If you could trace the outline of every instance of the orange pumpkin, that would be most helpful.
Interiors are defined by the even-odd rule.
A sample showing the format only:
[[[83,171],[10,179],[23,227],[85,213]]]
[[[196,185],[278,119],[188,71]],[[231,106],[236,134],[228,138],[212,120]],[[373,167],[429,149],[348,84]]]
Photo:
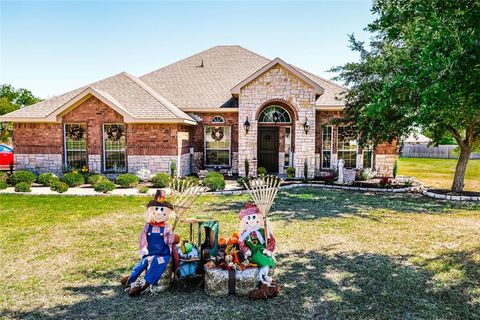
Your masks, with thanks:
[[[232,237],[235,237],[239,239],[240,237],[240,232],[239,231],[235,231],[232,233]]]
[[[221,237],[218,239],[218,244],[219,246],[223,246],[227,244],[227,240],[225,238]]]
[[[228,240],[228,244],[235,245],[239,243],[239,239],[236,237],[233,236]]]

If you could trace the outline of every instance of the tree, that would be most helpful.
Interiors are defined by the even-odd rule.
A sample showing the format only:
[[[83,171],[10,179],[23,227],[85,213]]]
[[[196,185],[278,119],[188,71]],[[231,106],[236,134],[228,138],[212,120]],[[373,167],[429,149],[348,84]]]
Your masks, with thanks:
[[[0,88],[0,116],[10,112],[14,111],[18,109],[41,101],[38,97],[36,97],[28,90],[20,88],[16,90],[15,88],[8,84],[3,84]],[[13,134],[13,127],[12,123],[0,122],[0,142],[8,142],[11,138]]]
[[[338,79],[343,80],[350,89],[345,93],[346,107],[346,121],[355,121],[362,145],[371,140],[375,143],[405,137],[416,128],[421,127],[429,132],[434,144],[438,144],[445,136],[452,135],[459,146],[460,152],[451,189],[455,192],[463,191],[465,173],[472,150],[480,145],[480,38],[480,2],[472,0],[447,1],[443,0],[377,0],[372,10],[377,18],[365,28],[372,34],[368,49],[364,42],[358,41],[351,34],[350,43],[351,49],[360,53],[360,60],[331,69],[339,74]]]

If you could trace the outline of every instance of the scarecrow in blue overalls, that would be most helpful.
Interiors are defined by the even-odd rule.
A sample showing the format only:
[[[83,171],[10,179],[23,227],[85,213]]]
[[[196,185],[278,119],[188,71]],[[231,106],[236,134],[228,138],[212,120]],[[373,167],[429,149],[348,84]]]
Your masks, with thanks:
[[[121,279],[121,284],[126,287],[130,286],[129,296],[137,296],[144,292],[151,287],[157,284],[169,263],[175,236],[168,223],[169,217],[174,214],[172,204],[166,201],[165,191],[158,190],[154,199],[148,203],[145,215],[146,223],[141,233],[139,246],[140,248],[140,260],[132,269],[131,274]],[[131,286],[137,279],[146,269],[146,274],[140,286]]]

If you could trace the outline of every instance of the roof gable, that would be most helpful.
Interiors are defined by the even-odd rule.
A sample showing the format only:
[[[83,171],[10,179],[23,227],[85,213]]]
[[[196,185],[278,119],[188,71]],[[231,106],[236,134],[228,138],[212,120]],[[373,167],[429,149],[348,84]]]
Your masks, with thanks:
[[[311,79],[301,72],[296,68],[288,64],[281,59],[277,57],[256,71],[231,89],[231,93],[234,95],[238,95],[242,87],[243,87],[260,76],[266,72],[270,69],[277,65],[279,65],[283,67],[296,76],[301,79],[306,83],[313,87],[314,91],[317,96],[323,94],[324,90],[320,85]]]

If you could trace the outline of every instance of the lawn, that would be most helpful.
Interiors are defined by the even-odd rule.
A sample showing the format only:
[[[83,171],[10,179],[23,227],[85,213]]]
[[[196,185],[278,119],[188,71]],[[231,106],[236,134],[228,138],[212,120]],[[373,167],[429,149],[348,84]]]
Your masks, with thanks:
[[[429,187],[446,189],[450,189],[452,184],[457,160],[453,159],[442,159],[420,158],[401,158],[399,161],[399,175],[411,176],[415,177]],[[465,180],[465,191],[480,191],[480,160],[470,160],[468,164]]]
[[[471,204],[452,204],[414,195],[357,193],[309,188],[283,190],[273,208],[272,221],[278,244],[276,277],[283,287],[282,295],[275,299],[254,302],[242,297],[213,298],[200,291],[186,292],[177,288],[156,296],[143,296],[136,299],[129,298],[118,285],[118,278],[127,273],[136,261],[138,236],[143,223],[143,210],[148,197],[83,197],[0,195],[0,263],[3,273],[0,318],[77,318],[128,319],[132,318],[179,319],[480,319],[480,206]],[[208,196],[202,197],[190,214],[209,214],[220,221],[221,234],[226,236],[238,226],[236,214],[248,196]],[[179,232],[185,237],[186,229],[183,225]]]

